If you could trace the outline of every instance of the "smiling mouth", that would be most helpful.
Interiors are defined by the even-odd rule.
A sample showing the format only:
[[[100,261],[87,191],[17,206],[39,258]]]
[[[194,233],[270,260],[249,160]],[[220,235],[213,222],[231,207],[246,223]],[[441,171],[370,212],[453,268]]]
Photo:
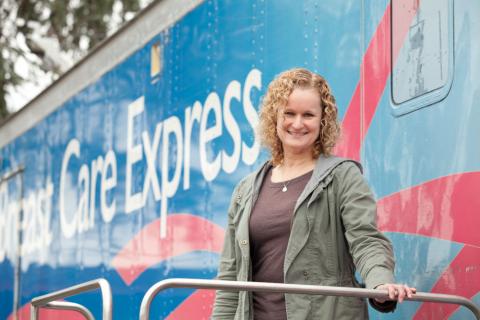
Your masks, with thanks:
[[[299,136],[303,136],[309,133],[307,132],[296,132],[288,131],[287,129],[287,133],[292,136],[297,137]]]

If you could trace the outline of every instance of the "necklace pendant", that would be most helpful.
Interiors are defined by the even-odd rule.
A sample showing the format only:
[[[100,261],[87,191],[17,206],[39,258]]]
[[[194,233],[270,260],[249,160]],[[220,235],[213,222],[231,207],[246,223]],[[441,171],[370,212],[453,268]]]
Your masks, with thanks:
[[[282,189],[282,192],[286,192],[288,190],[286,185],[284,185]]]

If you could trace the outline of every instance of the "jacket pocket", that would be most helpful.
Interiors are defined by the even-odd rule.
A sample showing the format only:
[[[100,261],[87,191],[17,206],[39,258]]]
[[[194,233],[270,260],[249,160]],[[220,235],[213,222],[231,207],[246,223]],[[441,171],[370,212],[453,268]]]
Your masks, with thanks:
[[[341,304],[355,306],[359,307],[362,306],[366,305],[366,299],[362,298],[354,297],[339,297],[339,303]],[[361,285],[354,279],[347,278],[340,281],[340,285],[341,287],[350,288],[361,288]]]
[[[325,296],[311,296],[311,313],[307,319],[324,319],[347,320],[363,320],[368,319],[368,312],[366,303],[360,299],[347,297]]]
[[[315,282],[324,282],[325,280],[335,276],[335,272],[332,253],[333,249],[331,242],[324,239],[319,239],[318,243],[308,243],[306,245],[297,259],[299,260],[301,259],[305,268],[311,276],[311,280]]]
[[[362,307],[366,304],[366,300],[362,298],[354,297],[350,297],[340,296],[342,297],[338,297],[338,302],[343,305],[347,306],[358,307]]]

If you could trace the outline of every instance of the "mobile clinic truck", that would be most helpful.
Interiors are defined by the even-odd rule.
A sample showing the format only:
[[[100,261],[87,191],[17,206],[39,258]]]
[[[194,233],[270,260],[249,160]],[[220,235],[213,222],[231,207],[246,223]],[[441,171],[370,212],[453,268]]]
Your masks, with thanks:
[[[136,319],[142,298],[149,287],[160,280],[177,277],[209,279],[215,278],[227,217],[227,208],[234,185],[268,157],[255,134],[261,97],[272,78],[285,69],[301,66],[321,73],[329,82],[336,97],[344,136],[335,153],[362,161],[365,175],[378,201],[378,225],[393,242],[397,261],[396,280],[414,285],[421,291],[462,295],[479,303],[480,277],[480,87],[480,2],[472,0],[376,0],[307,1],[271,0],[233,1],[166,0],[155,2],[22,109],[0,125],[0,319],[28,319],[31,298],[101,277],[112,285],[114,318]],[[208,319],[215,293],[207,290],[175,289],[159,294],[152,306],[152,317],[170,319]],[[371,313],[371,319],[468,319],[473,316],[454,304],[403,303],[394,314]],[[98,317],[102,309],[98,293],[92,292],[67,299],[85,305]],[[43,309],[39,314],[50,319],[75,318],[75,314]]]

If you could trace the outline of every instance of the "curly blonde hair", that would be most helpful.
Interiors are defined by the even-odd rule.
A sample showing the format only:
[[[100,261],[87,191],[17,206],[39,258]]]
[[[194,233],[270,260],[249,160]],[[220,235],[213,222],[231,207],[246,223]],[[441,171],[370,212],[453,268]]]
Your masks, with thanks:
[[[340,125],[337,118],[338,110],[329,86],[323,77],[304,68],[295,68],[283,72],[276,77],[269,85],[268,90],[262,101],[262,106],[260,112],[260,118],[258,131],[262,142],[271,152],[271,161],[274,166],[278,165],[283,162],[284,154],[283,147],[276,131],[278,111],[286,106],[290,95],[295,88],[308,89],[315,89],[319,94],[321,100],[322,116],[319,136],[316,141],[311,155],[316,159],[321,154],[330,155],[340,135]]]

